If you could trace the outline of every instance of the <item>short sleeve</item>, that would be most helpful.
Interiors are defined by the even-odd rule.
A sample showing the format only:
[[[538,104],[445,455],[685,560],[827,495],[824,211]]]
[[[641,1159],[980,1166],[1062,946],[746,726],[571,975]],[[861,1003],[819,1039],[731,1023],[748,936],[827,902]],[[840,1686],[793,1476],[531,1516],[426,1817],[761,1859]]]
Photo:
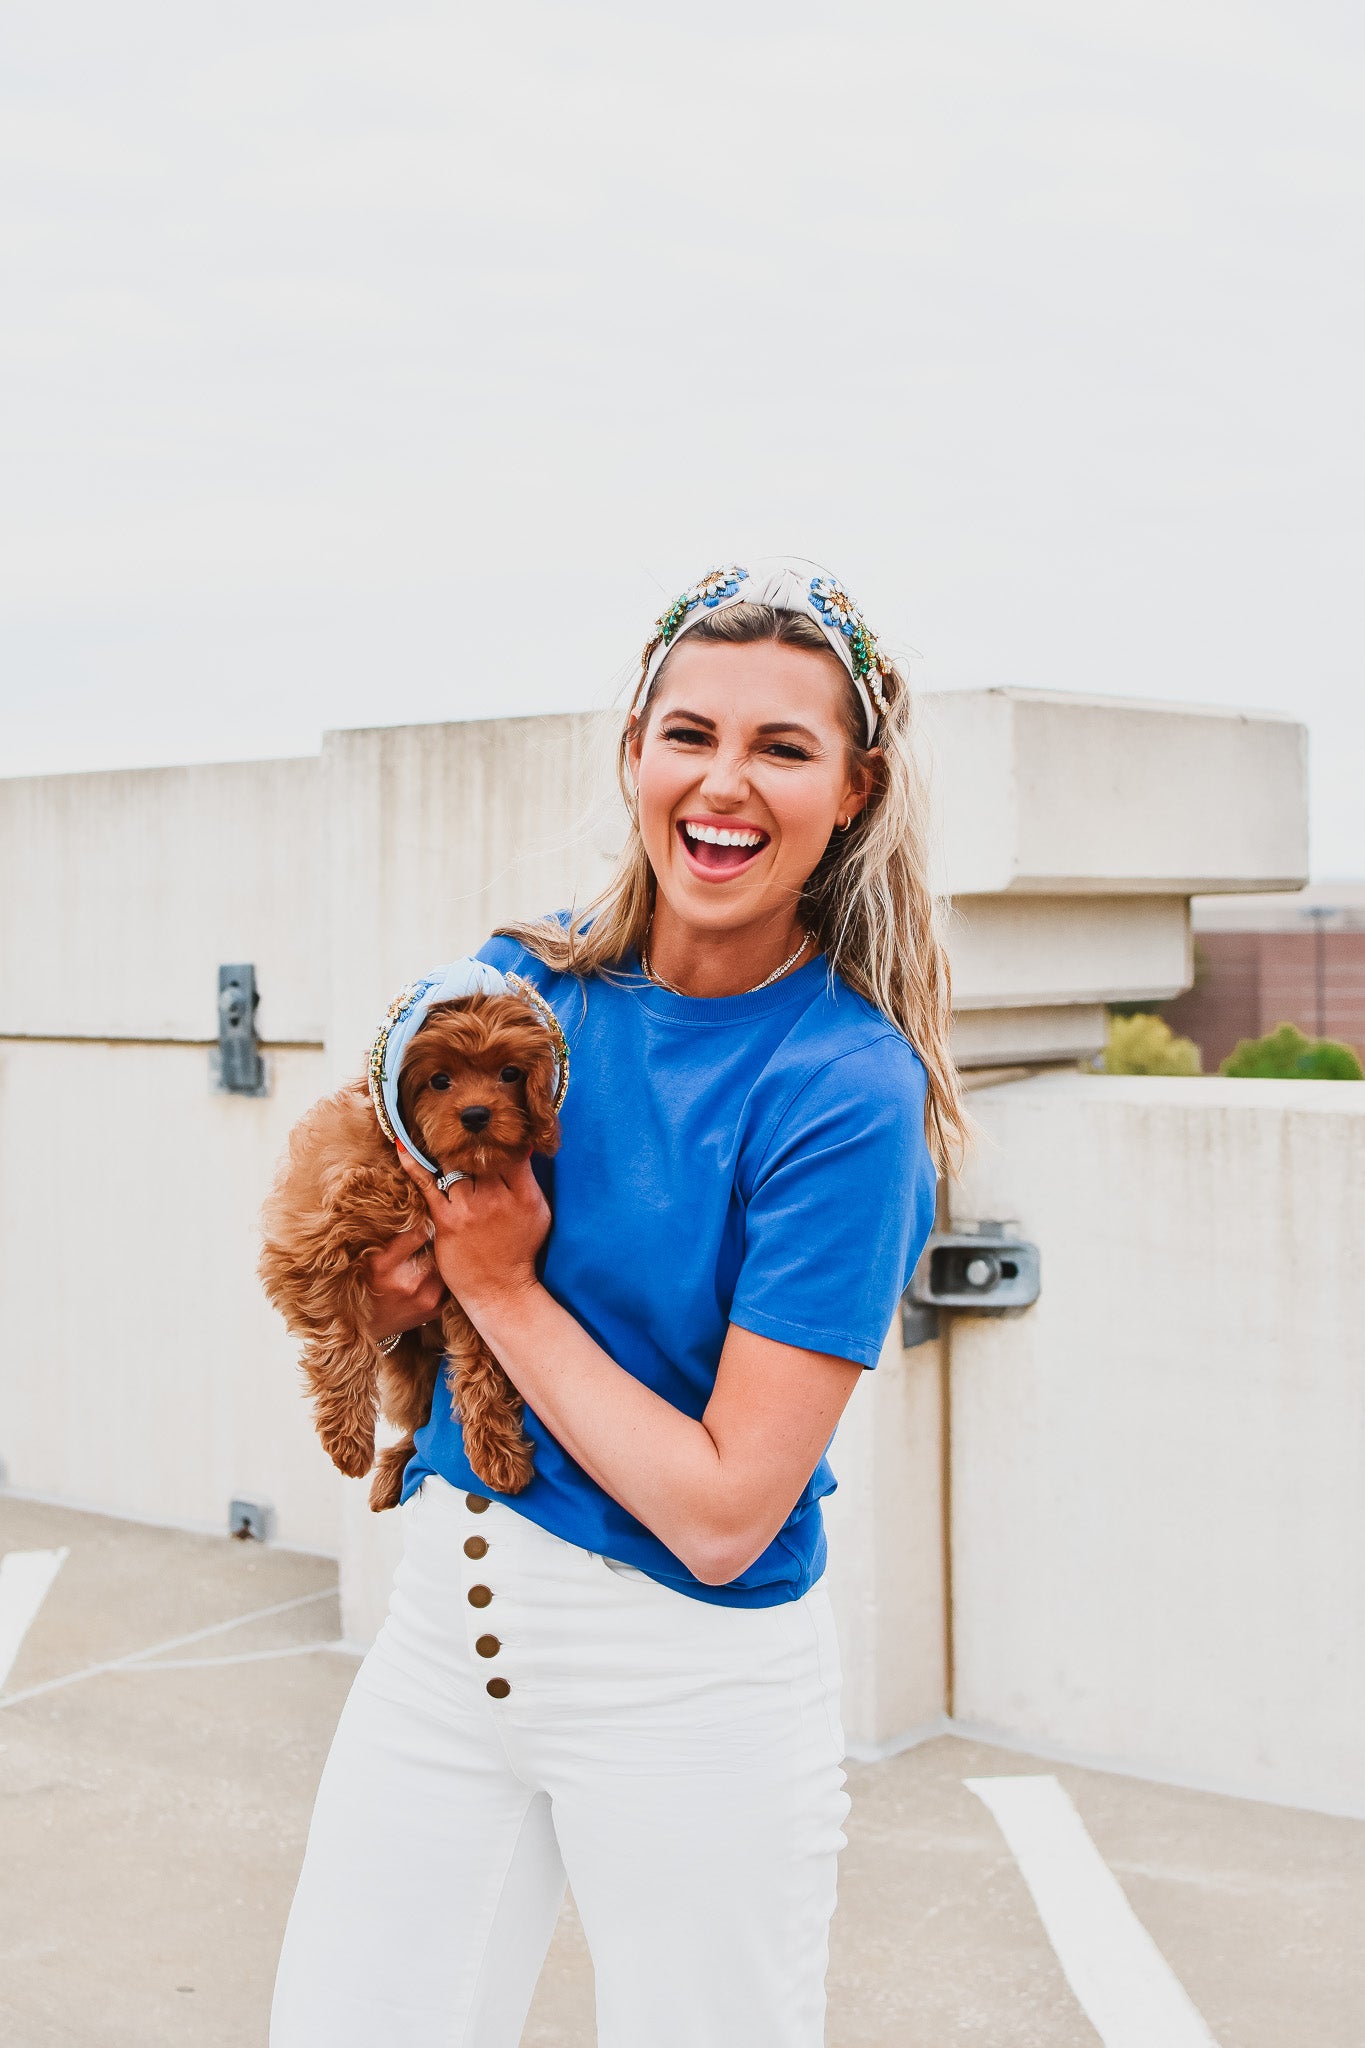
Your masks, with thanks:
[[[875,1367],[900,1296],[933,1226],[937,1180],[924,1129],[926,1078],[922,1064],[904,1039],[890,1033],[822,1065],[787,1108],[755,1172],[746,1207],[743,1254],[729,1315],[731,1323],[781,1342]]]

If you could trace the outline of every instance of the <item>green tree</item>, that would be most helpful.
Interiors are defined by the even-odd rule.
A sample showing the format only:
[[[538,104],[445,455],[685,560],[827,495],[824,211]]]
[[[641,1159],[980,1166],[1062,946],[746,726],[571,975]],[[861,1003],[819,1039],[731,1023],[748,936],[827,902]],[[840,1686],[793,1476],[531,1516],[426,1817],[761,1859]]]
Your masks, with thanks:
[[[1222,1062],[1220,1073],[1229,1077],[1329,1080],[1365,1080],[1365,1070],[1356,1052],[1346,1044],[1326,1039],[1312,1041],[1293,1025],[1285,1023],[1261,1038],[1241,1040],[1229,1057]]]
[[[1154,1015],[1139,1013],[1130,1015],[1111,1015],[1106,1048],[1100,1059],[1100,1070],[1108,1074],[1191,1076],[1201,1073],[1200,1051],[1191,1039],[1176,1036],[1164,1020]]]

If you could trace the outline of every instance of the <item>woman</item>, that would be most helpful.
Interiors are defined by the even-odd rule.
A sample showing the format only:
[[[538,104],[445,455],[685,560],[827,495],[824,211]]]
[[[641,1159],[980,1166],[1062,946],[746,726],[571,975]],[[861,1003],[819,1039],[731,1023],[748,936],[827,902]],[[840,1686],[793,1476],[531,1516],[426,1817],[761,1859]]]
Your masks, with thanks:
[[[406,1545],[388,1622],[355,1681],[324,1776],[276,1987],[274,2048],[515,2048],[568,1876],[594,1961],[601,2048],[814,2048],[822,2041],[827,1940],[845,1812],[836,1648],[825,1589],[820,1500],[835,1484],[823,1454],[862,1371],[872,1366],[933,1217],[936,1158],[960,1141],[964,1121],[947,1047],[948,977],[924,872],[924,800],[910,748],[908,691],[840,586],[798,562],[718,570],[676,601],[650,640],[620,753],[631,831],[615,880],[586,912],[500,933],[480,957],[532,979],[564,1025],[574,1064],[550,1208],[529,1162],[503,1180],[457,1183],[443,1196],[409,1157],[431,1205],[432,1243],[399,1240],[371,1273],[376,1338],[419,1325],[454,1291],[524,1397],[537,1474],[524,1494],[494,1500],[464,1460],[458,1426],[439,1402],[405,1478]]]

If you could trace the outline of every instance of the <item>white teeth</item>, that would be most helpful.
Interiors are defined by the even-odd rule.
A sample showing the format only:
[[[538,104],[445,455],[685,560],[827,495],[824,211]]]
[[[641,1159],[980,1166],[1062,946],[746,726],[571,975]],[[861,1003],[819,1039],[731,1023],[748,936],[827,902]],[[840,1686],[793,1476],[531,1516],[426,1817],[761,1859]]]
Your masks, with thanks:
[[[730,829],[699,825],[689,821],[684,824],[685,834],[694,841],[730,846],[757,847],[764,843],[761,833],[741,828]]]

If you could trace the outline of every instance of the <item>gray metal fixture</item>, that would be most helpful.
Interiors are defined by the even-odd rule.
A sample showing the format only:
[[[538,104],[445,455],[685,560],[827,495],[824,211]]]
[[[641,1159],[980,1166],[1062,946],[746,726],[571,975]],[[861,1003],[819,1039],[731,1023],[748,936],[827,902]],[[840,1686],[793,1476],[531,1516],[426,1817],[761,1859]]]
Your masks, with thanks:
[[[1008,1223],[987,1221],[931,1234],[907,1292],[906,1305],[932,1311],[945,1309],[980,1314],[999,1314],[1026,1308],[1038,1299],[1041,1283],[1039,1250]]]
[[[940,1319],[938,1308],[915,1301],[908,1287],[900,1301],[901,1334],[902,1348],[907,1350],[937,1338],[940,1333]]]
[[[255,1013],[259,1001],[253,963],[220,965],[218,987],[218,1045],[210,1053],[211,1083],[216,1090],[254,1096],[268,1094],[268,1076],[255,1031]]]
[[[228,1518],[228,1534],[236,1539],[266,1541],[270,1534],[273,1521],[272,1511],[267,1504],[235,1499],[229,1503]]]

